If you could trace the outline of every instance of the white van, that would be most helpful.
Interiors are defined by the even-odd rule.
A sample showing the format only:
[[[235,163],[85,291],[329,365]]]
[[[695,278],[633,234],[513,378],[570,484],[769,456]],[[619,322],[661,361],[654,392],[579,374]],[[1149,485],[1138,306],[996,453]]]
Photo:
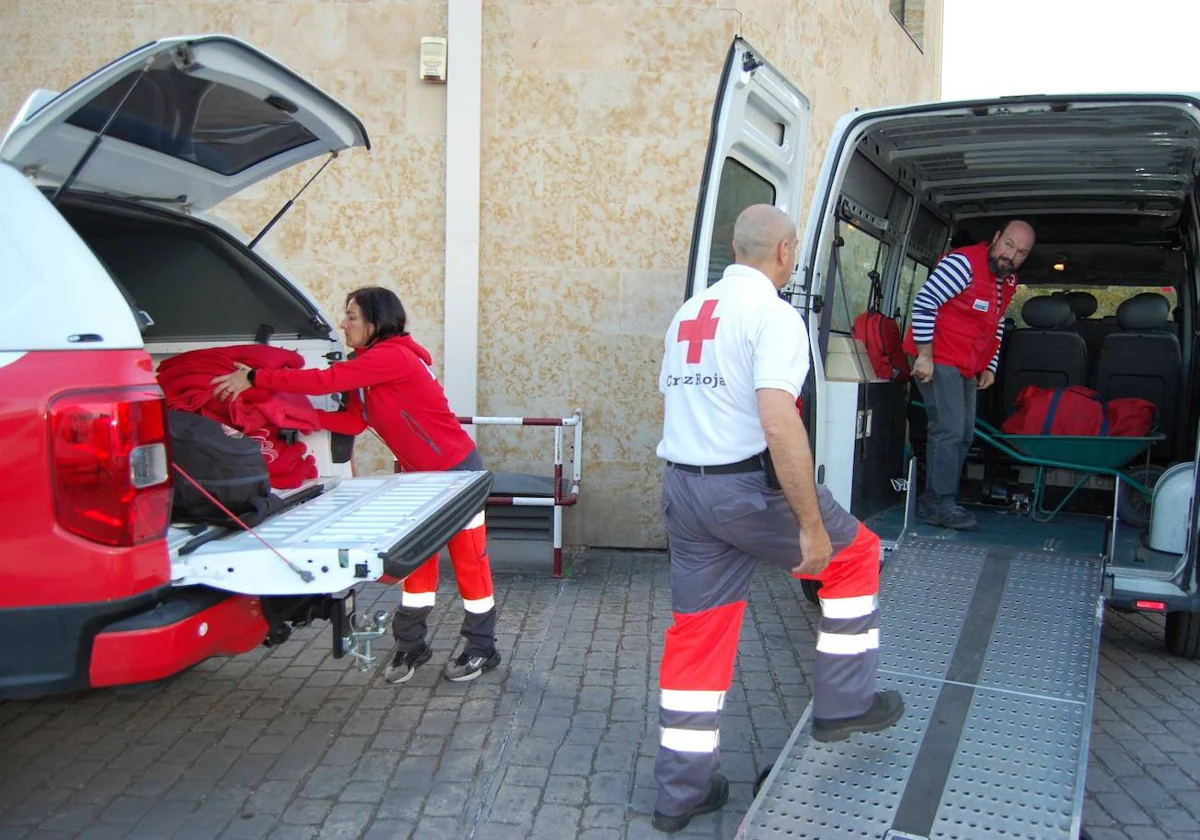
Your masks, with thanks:
[[[914,519],[904,517],[910,459],[920,455],[925,428],[915,384],[878,379],[851,327],[868,305],[873,272],[883,288],[883,311],[906,329],[914,295],[942,254],[956,244],[987,240],[1010,219],[1026,219],[1037,231],[1037,244],[1020,272],[996,386],[980,396],[978,442],[964,474],[963,491],[984,517],[976,534],[937,536],[957,540],[1011,540],[1104,557],[1106,601],[1110,607],[1167,613],[1167,646],[1188,658],[1200,655],[1200,580],[1197,575],[1196,457],[1200,368],[1196,365],[1200,285],[1200,207],[1196,176],[1200,160],[1200,100],[1183,94],[1009,97],[990,101],[924,104],[850,112],[835,127],[801,235],[797,273],[785,293],[808,318],[814,364],[805,395],[806,424],[813,443],[817,476],[845,506],[893,543]],[[800,223],[810,112],[809,101],[746,42],[738,40],[730,53],[718,100],[689,267],[689,295],[717,279],[728,262],[731,225],[743,206],[773,202]],[[1084,385],[1108,397],[1138,396],[1157,404],[1159,439],[1127,458],[1085,446],[1081,455],[1058,448],[1058,458],[1095,467],[1090,473],[1045,466],[1046,456],[1015,458],[996,445],[1015,442],[993,434],[1012,411],[1016,393],[1027,386]],[[1073,312],[1063,323],[1024,322],[1028,300],[1064,296]],[[1117,469],[1132,480],[1113,493]],[[1136,487],[1156,488],[1153,501],[1138,493]]]
[[[806,97],[743,39],[730,49],[716,105],[688,269],[688,296],[717,280],[730,260],[732,223],[747,204],[770,203],[789,213],[800,231],[799,264],[784,294],[807,318],[814,369],[802,397],[818,482],[884,539],[878,686],[902,691],[907,709],[900,725],[833,750],[808,738],[806,714],[774,766],[766,771],[737,836],[874,837],[1079,837],[1102,620],[1111,609],[1165,614],[1166,646],[1178,656],[1200,656],[1200,577],[1197,572],[1200,391],[1197,338],[1200,312],[1200,98],[1173,94],[1022,96],[970,102],[938,102],[850,112],[835,125],[805,223],[801,211],[811,111]],[[1030,222],[1038,239],[1019,276],[995,387],[983,393],[961,489],[979,524],[972,532],[925,525],[914,516],[926,419],[915,384],[879,377],[853,325],[872,303],[873,277],[883,300],[877,310],[907,329],[914,295],[945,251],[988,240],[1012,218]],[[1140,438],[1007,435],[1000,429],[1024,388],[1089,387],[1104,400],[1132,396],[1155,403],[1158,430]]]
[[[164,395],[154,376],[157,363],[187,351],[255,343],[297,351],[307,366],[326,366],[344,353],[332,316],[280,266],[265,258],[231,226],[209,212],[220,202],[288,167],[356,147],[370,148],[366,128],[353,113],[307,81],[244,42],[224,35],[159,39],[118,59],[61,93],[36,91],[16,117],[0,145],[0,434],[0,499],[7,513],[0,527],[0,698],[148,681],[172,675],[212,655],[229,655],[286,639],[291,627],[332,618],[334,653],[369,663],[369,640],[382,634],[380,615],[365,624],[354,615],[353,594],[363,582],[404,577],[482,509],[491,483],[491,473],[421,474],[351,479],[351,440],[335,440],[323,430],[298,437],[315,460],[318,477],[280,494],[288,507],[249,532],[170,524],[173,474]],[[337,409],[334,396],[312,399],[317,408]]]

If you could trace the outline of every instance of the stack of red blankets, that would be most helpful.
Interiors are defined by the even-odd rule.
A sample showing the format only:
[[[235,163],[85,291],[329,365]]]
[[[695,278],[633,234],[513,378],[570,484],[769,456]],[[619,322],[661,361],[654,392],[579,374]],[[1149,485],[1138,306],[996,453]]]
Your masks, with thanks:
[[[236,361],[253,368],[303,368],[303,357],[297,352],[267,345],[251,344],[186,352],[165,360],[158,366],[157,379],[164,392],[168,409],[201,414],[240,431],[258,440],[267,463],[272,486],[277,489],[291,489],[318,475],[316,463],[302,442],[289,443],[281,436],[284,429],[310,434],[319,428],[318,414],[307,398],[301,395],[277,393],[260,388],[251,388],[232,400],[223,400],[214,396],[212,378],[234,372]]]

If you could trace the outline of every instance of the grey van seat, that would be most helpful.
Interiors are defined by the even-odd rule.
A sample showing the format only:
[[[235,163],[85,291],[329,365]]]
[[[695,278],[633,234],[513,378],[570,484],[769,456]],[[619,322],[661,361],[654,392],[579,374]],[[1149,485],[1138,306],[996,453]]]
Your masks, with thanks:
[[[1182,373],[1181,346],[1176,336],[1165,329],[1169,313],[1169,304],[1164,296],[1153,293],[1142,293],[1122,302],[1115,315],[1120,330],[1105,337],[1097,366],[1095,387],[1104,399],[1138,397],[1154,403],[1159,409],[1159,428],[1168,435],[1172,434]]]
[[[1071,291],[1064,295],[1076,318],[1074,329],[1084,340],[1087,347],[1089,359],[1094,361],[1098,358],[1104,337],[1117,329],[1117,323],[1093,318],[1098,308],[1098,300],[1092,293],[1083,291]]]
[[[1017,394],[1027,386],[1050,388],[1085,384],[1088,367],[1088,354],[1085,340],[1073,330],[1075,316],[1069,303],[1063,296],[1040,296],[1029,299],[1022,308],[1022,318],[1028,326],[1013,331],[1002,358],[1002,409],[1006,417],[1012,412]]]

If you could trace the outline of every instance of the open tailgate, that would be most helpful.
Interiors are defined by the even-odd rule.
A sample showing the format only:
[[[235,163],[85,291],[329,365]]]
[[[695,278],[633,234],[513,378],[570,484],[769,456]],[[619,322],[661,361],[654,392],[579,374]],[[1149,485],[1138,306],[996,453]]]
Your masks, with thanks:
[[[490,470],[468,472],[410,473],[345,480],[316,498],[279,513],[254,529],[254,533],[240,532],[205,543],[190,553],[180,555],[180,548],[196,535],[173,528],[170,540],[173,585],[203,585],[231,592],[258,595],[285,595],[335,593],[386,576],[405,578],[483,510],[494,478]]]

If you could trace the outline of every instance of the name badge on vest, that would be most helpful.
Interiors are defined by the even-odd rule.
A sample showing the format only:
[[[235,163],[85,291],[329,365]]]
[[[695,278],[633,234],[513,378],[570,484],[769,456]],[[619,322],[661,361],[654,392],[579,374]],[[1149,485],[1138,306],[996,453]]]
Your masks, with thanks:
[[[990,307],[990,302],[986,299],[976,299],[973,305],[973,309],[982,312],[988,312]]]

